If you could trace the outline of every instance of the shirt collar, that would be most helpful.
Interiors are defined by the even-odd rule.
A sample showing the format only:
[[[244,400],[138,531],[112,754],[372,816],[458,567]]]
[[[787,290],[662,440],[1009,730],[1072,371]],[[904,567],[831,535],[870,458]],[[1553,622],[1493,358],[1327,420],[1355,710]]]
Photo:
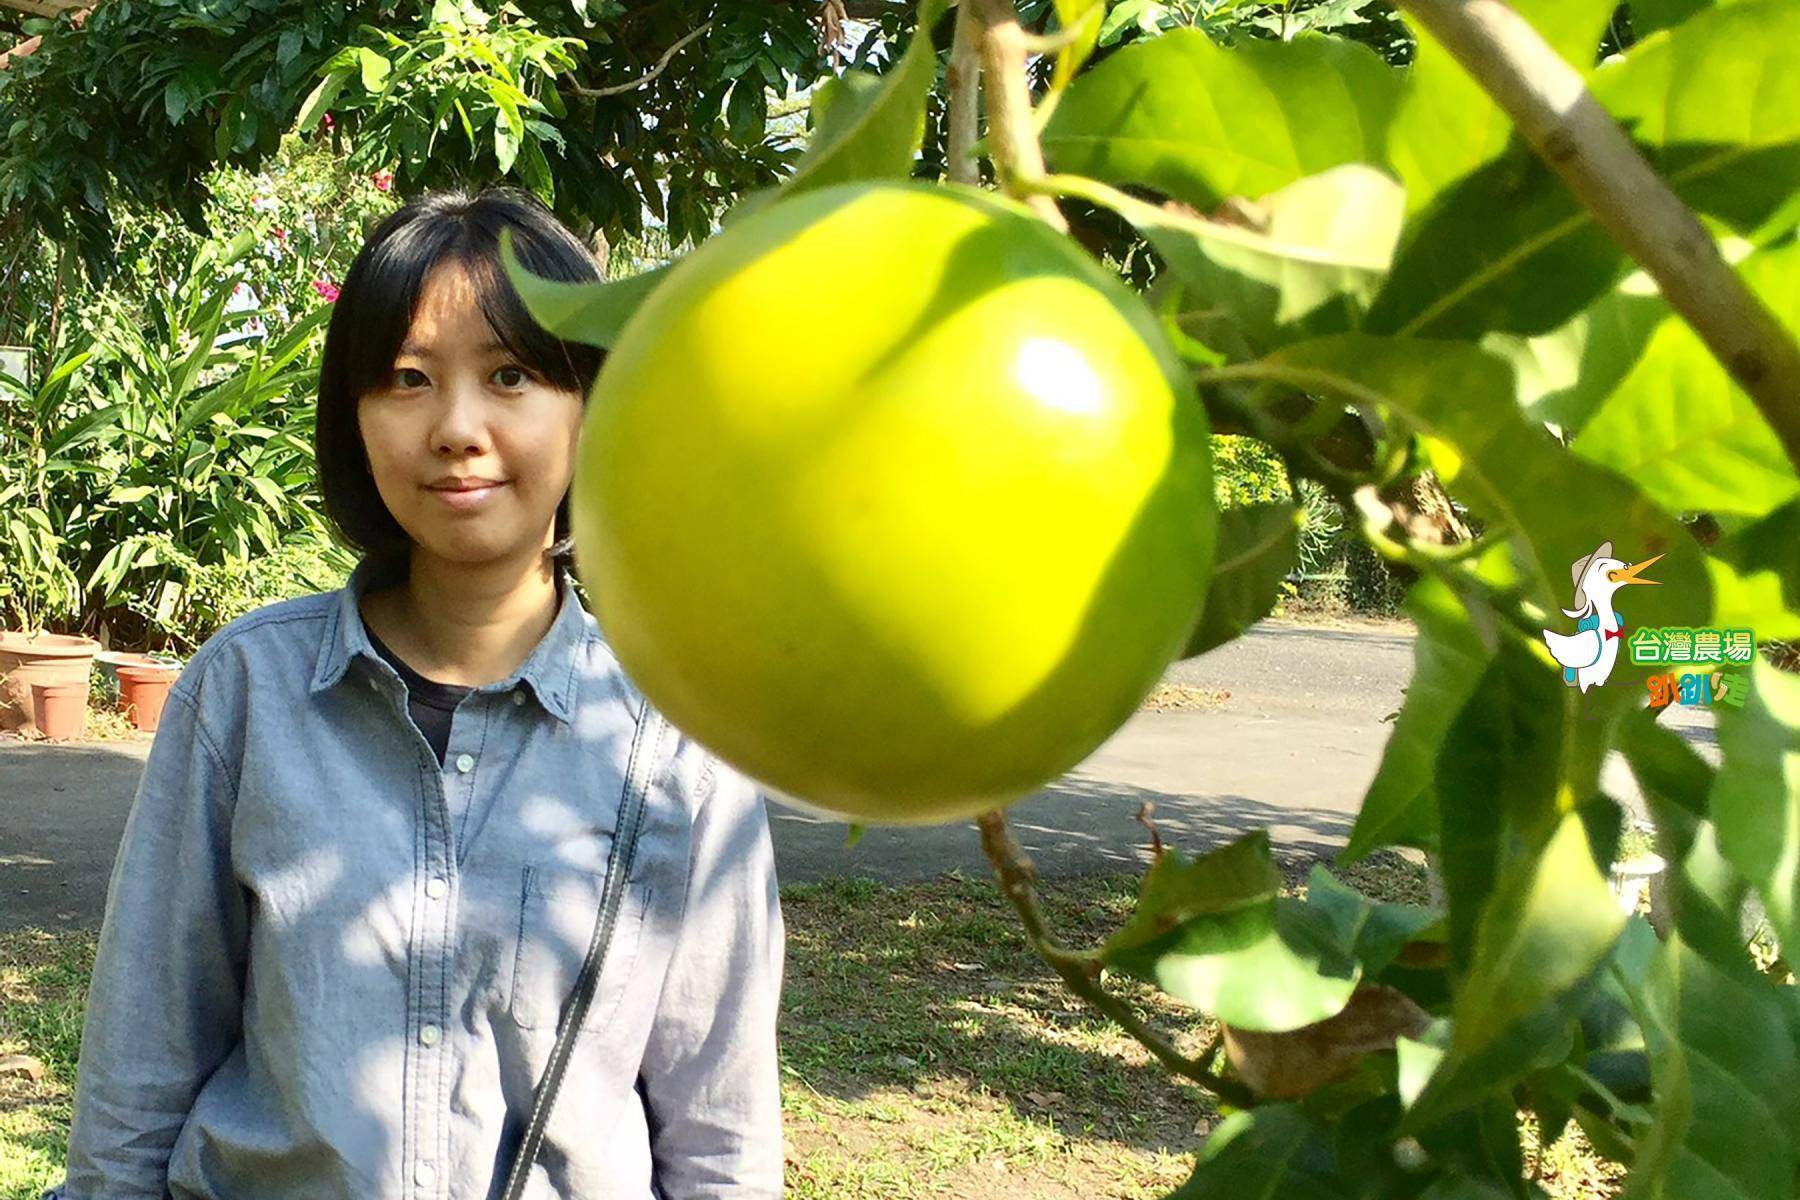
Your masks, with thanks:
[[[560,606],[552,626],[520,667],[505,679],[474,689],[479,693],[504,692],[526,682],[546,711],[566,723],[571,721],[579,651],[587,635],[587,616],[565,571],[559,582]],[[361,598],[378,581],[389,582],[382,564],[374,555],[365,555],[336,596],[336,604],[329,609],[326,629],[310,691],[316,693],[336,684],[348,671],[351,660],[360,654],[372,663],[386,664],[372,646],[358,606]]]

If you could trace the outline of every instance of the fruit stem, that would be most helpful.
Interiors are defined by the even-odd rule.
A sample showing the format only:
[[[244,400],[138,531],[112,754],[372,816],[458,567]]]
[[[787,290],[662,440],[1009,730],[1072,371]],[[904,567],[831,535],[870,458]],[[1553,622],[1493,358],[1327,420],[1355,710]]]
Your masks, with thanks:
[[[1098,984],[1103,964],[1095,954],[1072,951],[1055,941],[1038,906],[1034,889],[1035,867],[1014,838],[1004,811],[996,808],[977,816],[984,850],[995,869],[1002,889],[1020,914],[1034,949],[1062,978],[1067,986],[1136,1039],[1170,1071],[1192,1081],[1221,1101],[1244,1109],[1256,1103],[1254,1093],[1235,1081],[1214,1075],[1209,1068],[1217,1053],[1217,1039],[1196,1059],[1185,1056],[1160,1032],[1142,1020],[1126,1002],[1108,992]]]
[[[948,178],[953,182],[971,185],[979,184],[979,165],[973,149],[978,137],[978,99],[981,70],[979,46],[980,32],[970,3],[965,1],[958,5],[953,41],[946,72],[948,117],[946,168]]]
[[[1003,190],[1031,206],[1044,220],[1063,233],[1069,228],[1053,199],[1020,186],[1021,182],[1041,178],[1046,170],[1032,119],[1031,101],[1026,78],[1027,38],[1019,23],[1013,0],[961,0],[981,28],[980,48],[984,90],[987,101],[990,153]]]

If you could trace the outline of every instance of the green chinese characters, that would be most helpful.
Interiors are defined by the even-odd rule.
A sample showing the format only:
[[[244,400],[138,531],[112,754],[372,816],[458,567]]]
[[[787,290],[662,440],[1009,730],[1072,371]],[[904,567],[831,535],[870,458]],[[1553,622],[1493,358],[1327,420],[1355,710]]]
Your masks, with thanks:
[[[1707,663],[1748,663],[1754,655],[1755,645],[1753,631],[1746,628],[1698,628],[1682,627],[1646,627],[1635,630],[1626,640],[1633,665],[1661,665]]]

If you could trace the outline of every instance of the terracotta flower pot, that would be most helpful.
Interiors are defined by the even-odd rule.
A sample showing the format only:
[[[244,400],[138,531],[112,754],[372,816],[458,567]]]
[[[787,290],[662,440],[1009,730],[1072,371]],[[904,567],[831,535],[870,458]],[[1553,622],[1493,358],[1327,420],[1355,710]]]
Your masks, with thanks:
[[[152,662],[147,665],[118,664],[117,669],[120,690],[119,699],[120,710],[128,715],[137,729],[148,732],[156,731],[168,694],[180,673],[180,667]]]
[[[85,681],[78,683],[64,683],[48,684],[36,682],[31,684],[34,710],[38,731],[47,738],[57,740],[78,740],[85,734],[88,686]]]
[[[84,637],[45,633],[30,637],[19,632],[0,632],[0,730],[13,729],[26,733],[41,732],[32,686],[39,683],[79,685],[83,690],[84,703],[94,657],[102,648],[97,641]]]

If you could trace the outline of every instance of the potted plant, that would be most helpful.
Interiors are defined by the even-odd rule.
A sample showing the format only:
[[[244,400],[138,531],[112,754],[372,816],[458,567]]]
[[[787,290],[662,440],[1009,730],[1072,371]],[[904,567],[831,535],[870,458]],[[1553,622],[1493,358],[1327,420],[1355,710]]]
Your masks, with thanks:
[[[102,649],[97,641],[85,637],[39,631],[32,633],[0,631],[0,728],[61,738],[79,737],[85,714],[85,704],[94,656]]]
[[[92,638],[46,630],[52,619],[73,619],[82,593],[51,510],[51,477],[70,468],[66,455],[84,434],[105,423],[100,418],[75,423],[81,428],[54,430],[52,418],[77,370],[87,361],[91,351],[81,345],[61,357],[35,391],[9,372],[0,374],[0,425],[6,453],[0,454],[0,510],[9,518],[0,524],[0,597],[21,625],[0,630],[0,728],[44,733],[40,703],[46,700],[56,716],[54,736],[79,736],[93,659],[102,647]],[[82,688],[77,701],[71,701],[69,688]],[[72,711],[77,721],[71,727],[63,715]]]
[[[107,689],[116,699],[119,710],[128,716],[136,728],[145,732],[154,732],[170,690],[182,670],[182,663],[171,656],[130,652],[108,651],[97,655],[103,674],[113,680],[113,686]]]

